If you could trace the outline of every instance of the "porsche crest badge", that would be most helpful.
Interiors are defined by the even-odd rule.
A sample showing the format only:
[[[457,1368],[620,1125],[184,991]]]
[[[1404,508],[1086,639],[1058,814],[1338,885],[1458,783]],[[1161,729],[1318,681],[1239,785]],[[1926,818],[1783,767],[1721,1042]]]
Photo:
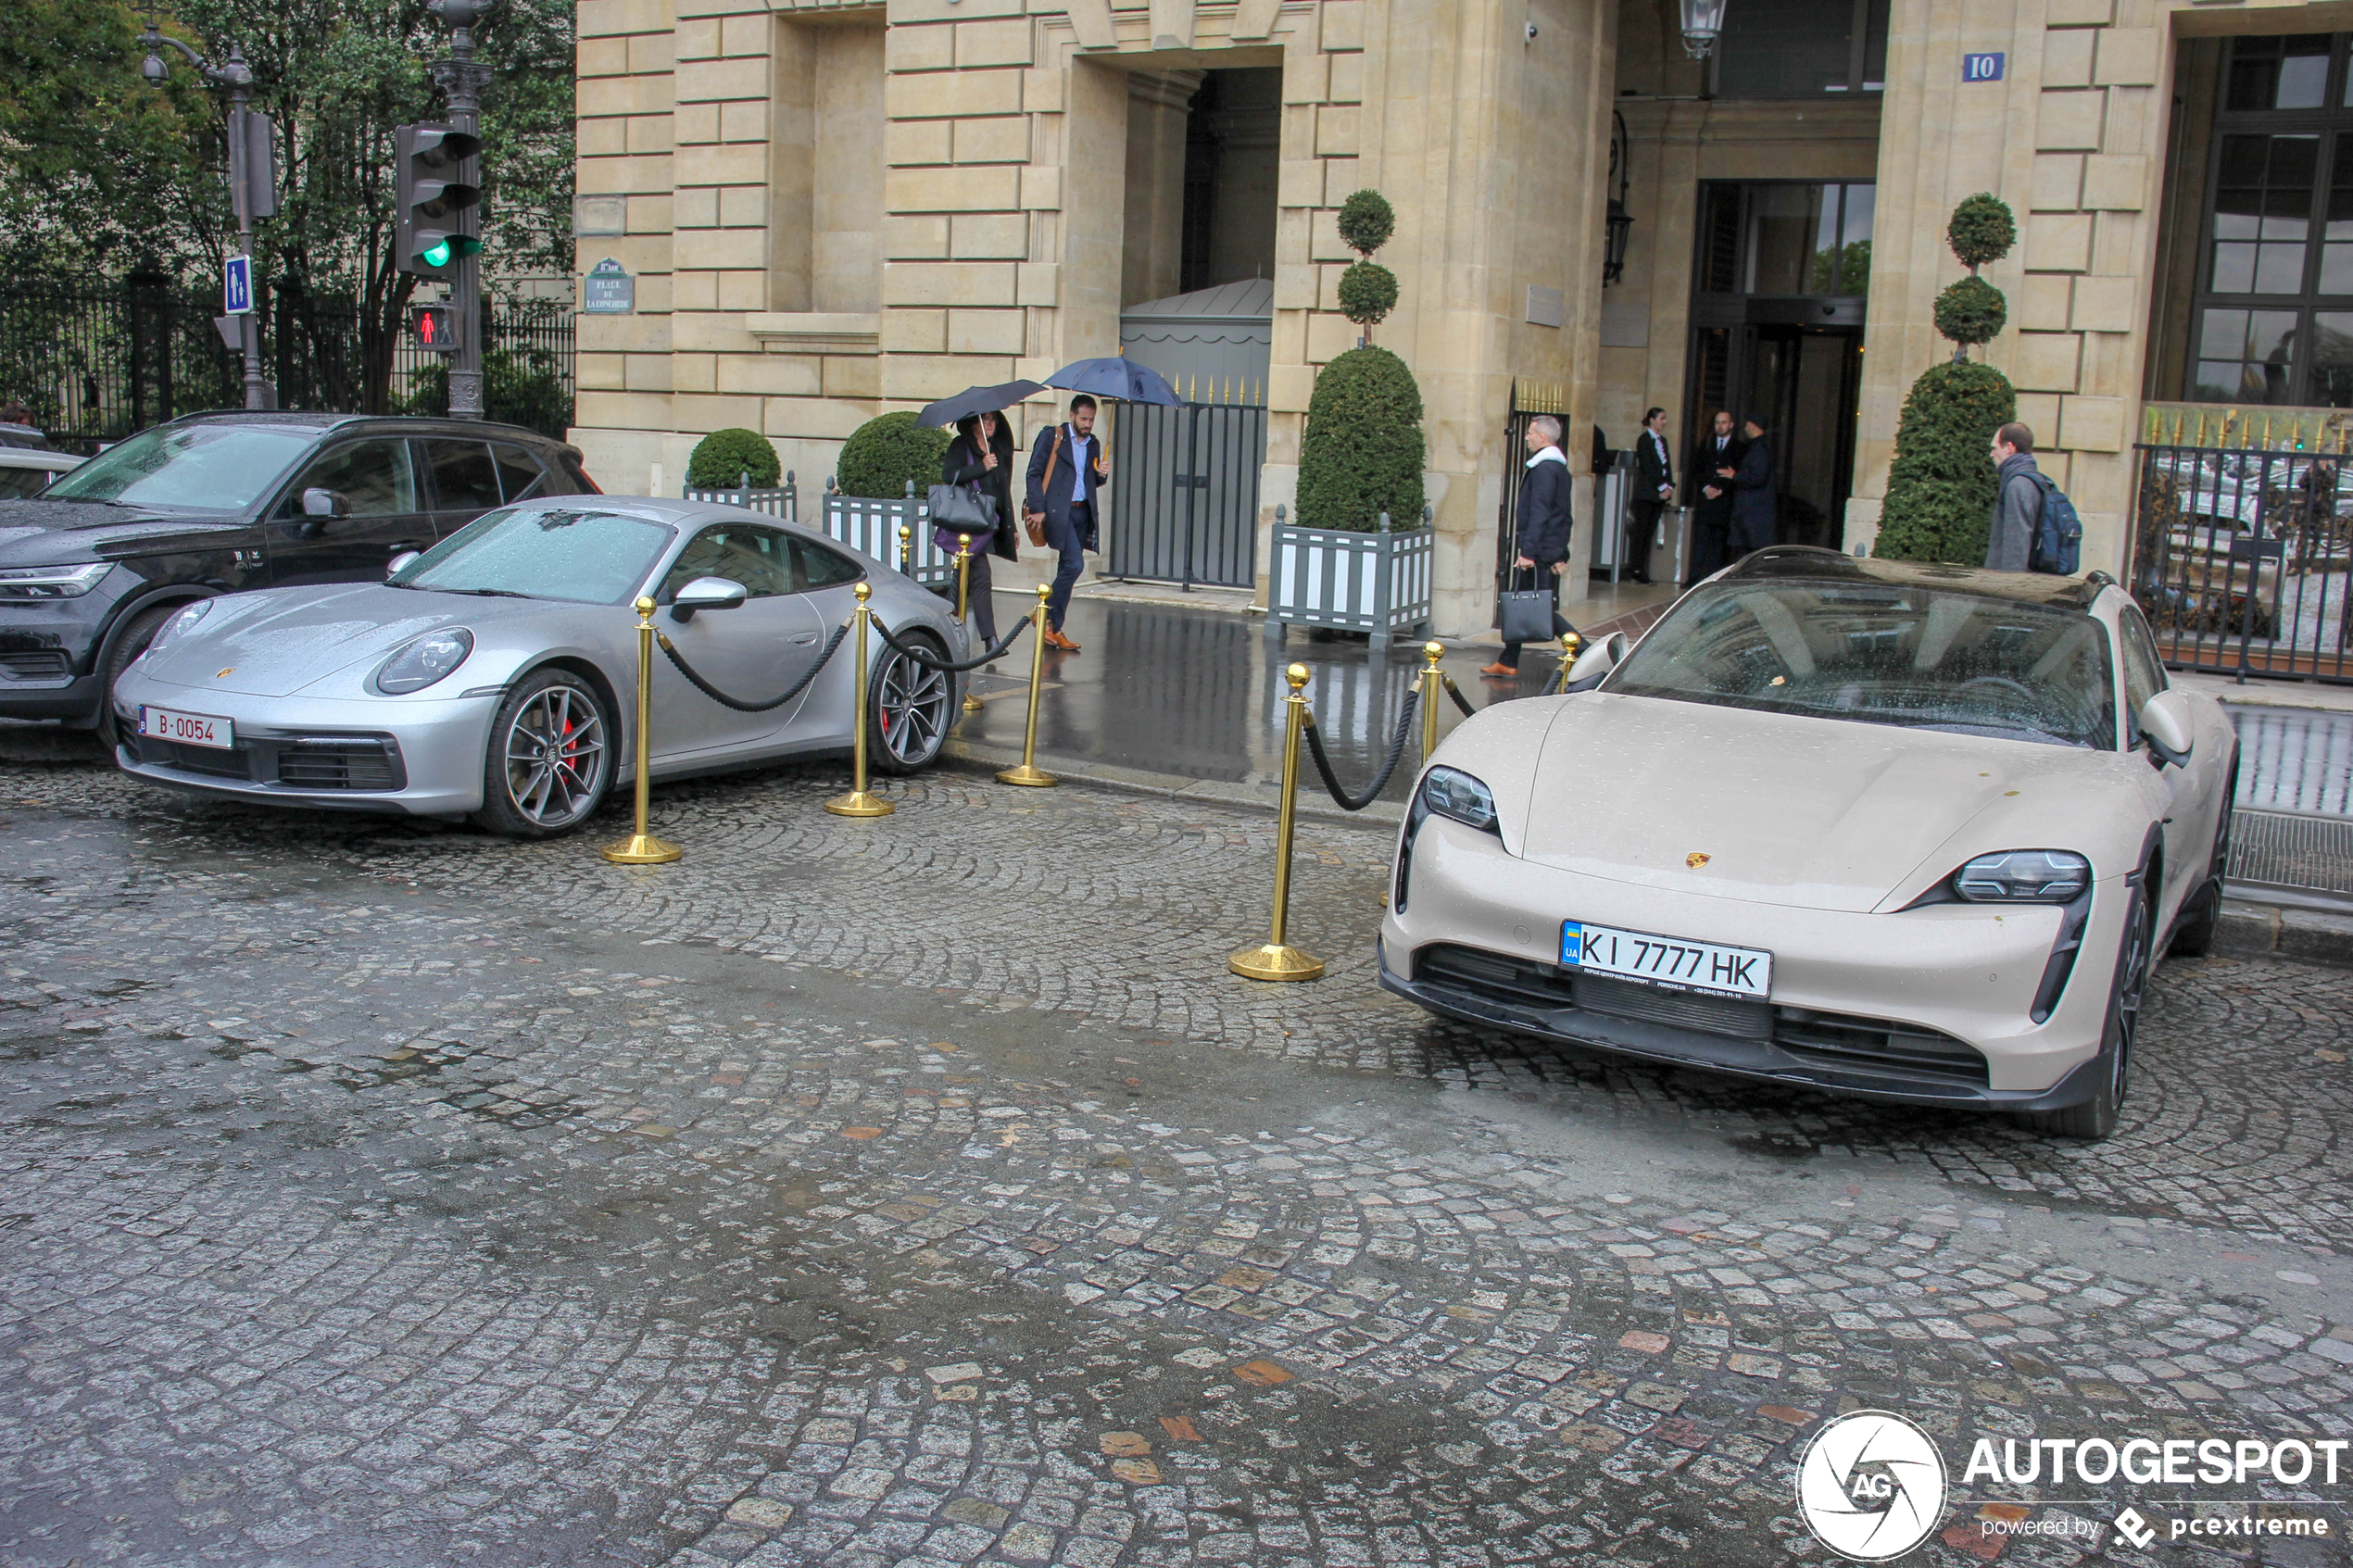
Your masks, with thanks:
[[[1685,862],[1687,869],[1696,870],[1710,862],[1712,857],[1707,852],[1692,851],[1686,854]]]
[[[222,670],[217,672],[216,678],[224,678],[233,672],[233,667],[230,667]]]

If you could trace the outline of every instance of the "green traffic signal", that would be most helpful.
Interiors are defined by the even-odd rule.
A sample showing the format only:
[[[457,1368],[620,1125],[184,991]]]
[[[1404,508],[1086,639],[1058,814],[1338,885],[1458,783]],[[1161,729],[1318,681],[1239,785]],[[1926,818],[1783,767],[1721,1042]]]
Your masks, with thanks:
[[[420,259],[428,266],[438,269],[447,266],[452,258],[453,251],[449,241],[445,237],[421,253]]]

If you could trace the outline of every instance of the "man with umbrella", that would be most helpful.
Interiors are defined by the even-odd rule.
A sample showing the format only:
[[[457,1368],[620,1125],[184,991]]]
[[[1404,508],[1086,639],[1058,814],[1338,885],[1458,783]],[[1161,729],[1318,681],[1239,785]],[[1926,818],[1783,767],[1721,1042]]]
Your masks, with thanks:
[[[1084,566],[1083,552],[1098,548],[1098,499],[1108,474],[1108,459],[1095,433],[1096,398],[1082,392],[1071,400],[1068,421],[1034,438],[1026,475],[1026,512],[1035,526],[1042,527],[1044,543],[1058,554],[1058,566],[1048,602],[1047,646],[1075,654],[1080,647],[1063,634],[1062,628],[1074,586]]]

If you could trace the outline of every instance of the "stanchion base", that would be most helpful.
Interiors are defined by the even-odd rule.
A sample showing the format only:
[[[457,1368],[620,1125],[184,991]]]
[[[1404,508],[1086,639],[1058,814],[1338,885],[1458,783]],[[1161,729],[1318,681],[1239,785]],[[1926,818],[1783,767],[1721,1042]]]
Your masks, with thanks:
[[[1021,786],[1042,787],[1057,785],[1060,781],[1058,777],[1027,764],[999,771],[996,777],[998,782],[1004,784]]]
[[[982,711],[985,706],[982,700],[975,694],[968,693],[963,703],[963,711],[969,713]]]
[[[1237,975],[1261,981],[1311,981],[1322,978],[1325,972],[1324,961],[1311,957],[1288,945],[1266,944],[1240,950],[1228,957],[1229,969]]]
[[[895,810],[895,804],[865,790],[854,790],[823,802],[824,809],[832,814],[855,818],[873,818],[892,814]]]
[[[680,847],[648,834],[634,834],[627,839],[606,846],[599,851],[604,859],[614,864],[646,865],[673,862],[683,859],[684,849]]]

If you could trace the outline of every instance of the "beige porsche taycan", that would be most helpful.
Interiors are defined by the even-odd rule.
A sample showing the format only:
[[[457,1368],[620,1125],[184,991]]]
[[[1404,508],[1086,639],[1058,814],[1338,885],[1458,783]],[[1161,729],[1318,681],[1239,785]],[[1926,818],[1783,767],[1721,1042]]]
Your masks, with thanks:
[[[2115,582],[1912,565],[1786,546],[1756,553],[1689,592],[1630,650],[1617,637],[1580,657],[1565,696],[1495,705],[1458,727],[1425,766],[1402,830],[1379,949],[1382,985],[1437,1012],[1633,1056],[1883,1100],[2012,1111],[2052,1134],[2102,1138],[2114,1129],[2129,1081],[2141,998],[2158,953],[2205,951],[2219,913],[2236,771],[2234,731],[2213,699],[2170,685],[2143,614]]]

